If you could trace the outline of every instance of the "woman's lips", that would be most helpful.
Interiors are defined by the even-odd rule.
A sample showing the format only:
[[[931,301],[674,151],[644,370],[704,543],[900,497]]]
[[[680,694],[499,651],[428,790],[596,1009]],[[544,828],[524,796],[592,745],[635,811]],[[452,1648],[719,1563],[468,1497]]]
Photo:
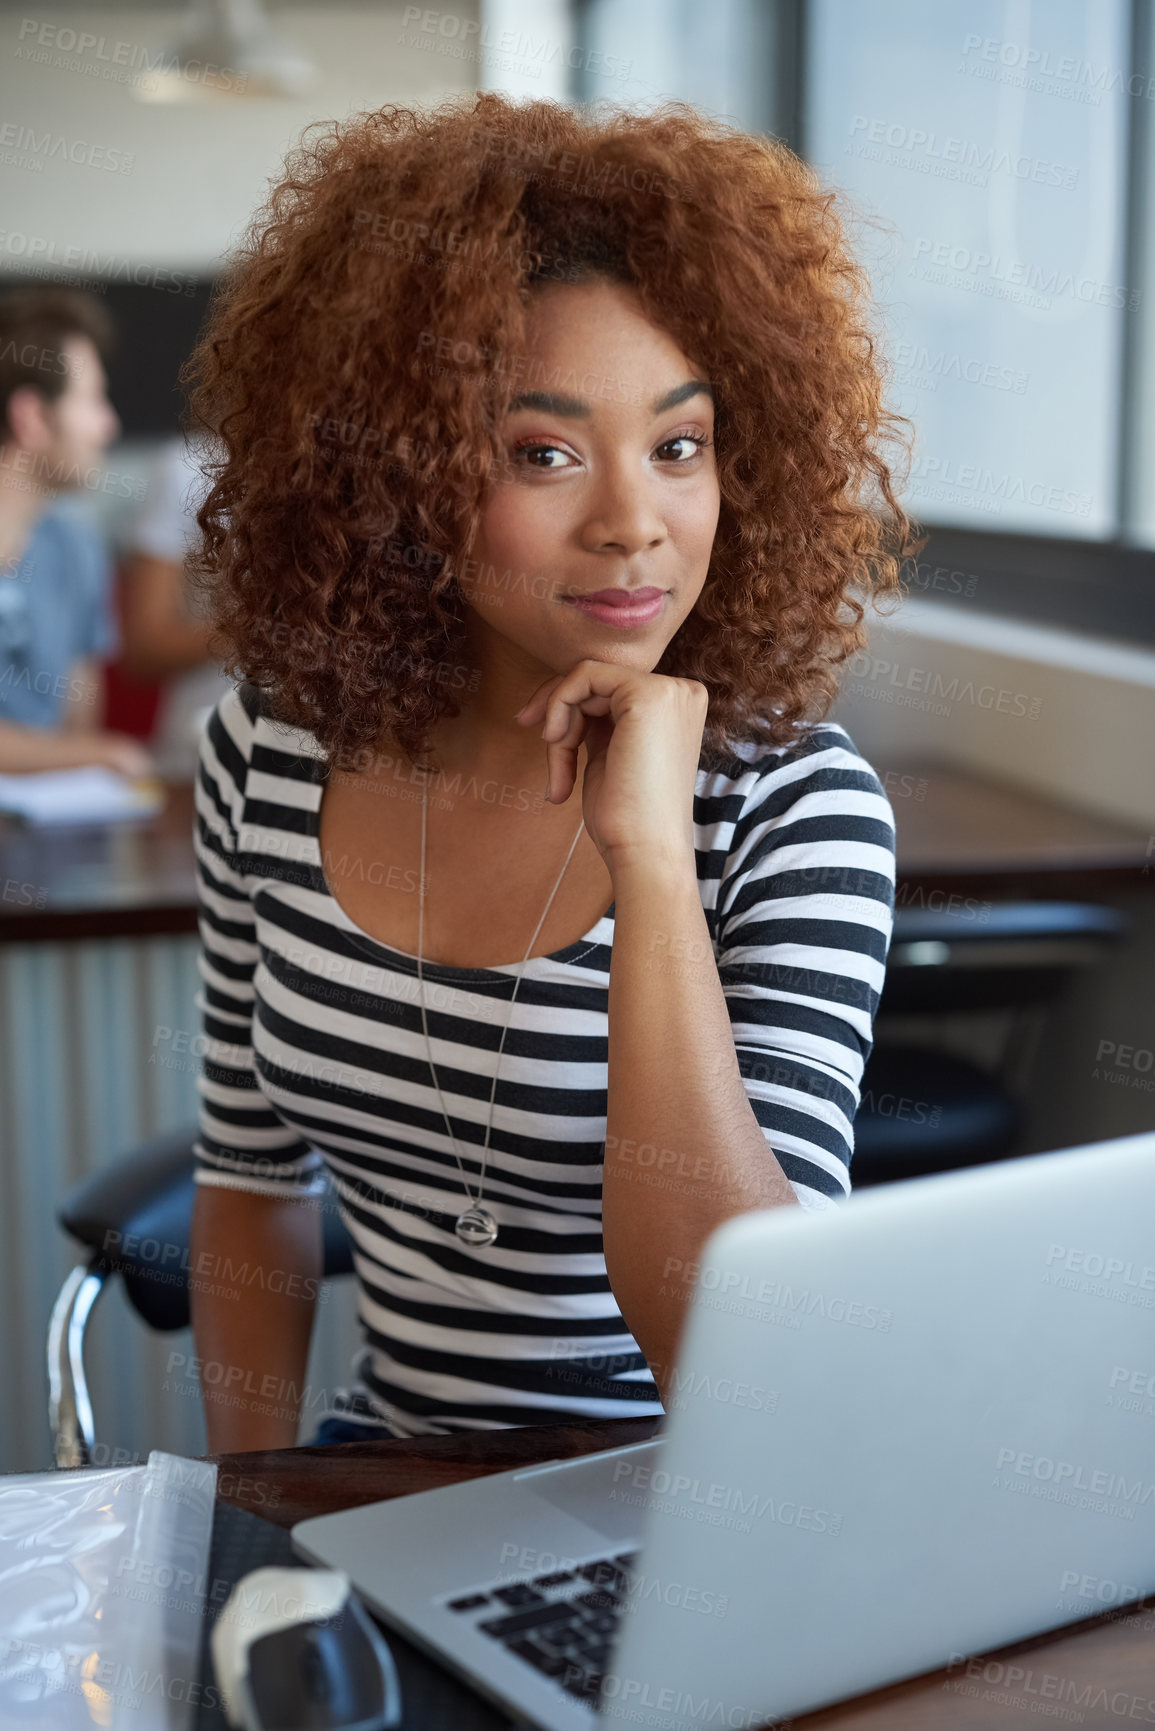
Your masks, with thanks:
[[[646,625],[658,617],[667,599],[667,592],[650,590],[632,592],[618,591],[626,599],[619,601],[586,597],[568,597],[566,601],[588,616],[602,623],[622,629]]]

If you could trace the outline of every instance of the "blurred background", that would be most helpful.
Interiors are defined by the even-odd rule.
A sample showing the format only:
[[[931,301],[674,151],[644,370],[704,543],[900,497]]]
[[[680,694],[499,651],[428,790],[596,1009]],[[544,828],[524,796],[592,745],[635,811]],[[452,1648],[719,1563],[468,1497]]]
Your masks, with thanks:
[[[929,539],[906,573],[909,595],[849,665],[835,715],[887,782],[899,831],[898,929],[875,1069],[866,1073],[856,1182],[876,1182],[1145,1130],[1155,1121],[1155,117],[1150,0],[664,0],[481,0],[446,12],[376,0],[312,8],[274,0],[33,7],[0,4],[0,289],[80,287],[104,307],[114,335],[105,370],[116,427],[51,504],[105,552],[114,636],[96,646],[103,731],[147,750],[165,785],[164,806],[150,819],[47,825],[0,817],[0,1471],[32,1471],[52,1463],[48,1330],[62,1282],[81,1270],[63,1311],[75,1339],[90,1248],[56,1221],[65,1198],[161,1135],[171,1155],[195,1116],[198,1028],[190,789],[197,726],[223,687],[180,575],[196,481],[180,440],[177,371],[194,343],[215,275],[306,124],[396,102],[418,105],[471,89],[645,108],[671,96],[788,143],[849,199],[853,235],[881,305],[893,405],[913,421],[916,452],[904,502]],[[119,1278],[108,1282],[85,1349],[100,1461],[205,1448],[189,1330],[140,1313]],[[309,1381],[319,1391],[346,1379],[355,1343],[352,1282],[333,1281],[319,1310]],[[12,553],[0,567],[0,630],[19,597],[37,581]],[[149,1290],[181,1293],[180,1255],[154,1248]]]

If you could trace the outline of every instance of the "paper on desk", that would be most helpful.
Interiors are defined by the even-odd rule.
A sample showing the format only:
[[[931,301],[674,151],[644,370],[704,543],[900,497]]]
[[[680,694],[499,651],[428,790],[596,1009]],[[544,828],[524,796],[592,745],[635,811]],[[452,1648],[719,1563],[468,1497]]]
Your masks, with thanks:
[[[191,1731],[195,1709],[205,1697],[197,1674],[217,1476],[216,1465],[152,1450],[147,1465],[0,1477],[0,1725],[13,1731],[89,1731]]]
[[[14,775],[0,775],[0,811],[13,812],[35,826],[112,822],[154,814],[164,805],[164,786],[151,777],[132,781],[111,770],[94,766]]]

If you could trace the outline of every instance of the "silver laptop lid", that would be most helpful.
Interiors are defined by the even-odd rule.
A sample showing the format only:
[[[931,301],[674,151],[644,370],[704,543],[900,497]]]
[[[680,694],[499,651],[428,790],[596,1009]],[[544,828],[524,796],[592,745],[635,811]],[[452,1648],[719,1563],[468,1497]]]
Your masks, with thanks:
[[[811,1216],[796,1209],[750,1213],[725,1223],[704,1246],[658,1466],[621,1459],[616,1493],[645,1507],[640,1570],[602,1696],[604,1717],[635,1725],[753,1725],[823,1705],[1103,1610],[1104,1604],[1155,1592],[1155,1136],[1149,1134],[859,1193],[840,1209]]]

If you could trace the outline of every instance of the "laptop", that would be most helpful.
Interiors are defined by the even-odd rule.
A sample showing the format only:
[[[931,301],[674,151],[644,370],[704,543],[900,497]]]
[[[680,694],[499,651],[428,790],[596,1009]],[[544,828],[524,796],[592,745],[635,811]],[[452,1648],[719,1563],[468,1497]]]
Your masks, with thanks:
[[[603,1720],[670,1731],[688,1725],[754,1726],[809,1711],[1155,1593],[1155,1134],[1145,1134],[867,1190],[830,1211],[764,1210],[727,1220],[704,1245],[660,1436],[641,1444],[486,1477],[297,1523],[291,1538],[309,1560],[346,1570],[373,1611],[508,1712],[548,1731],[588,1731]]]

